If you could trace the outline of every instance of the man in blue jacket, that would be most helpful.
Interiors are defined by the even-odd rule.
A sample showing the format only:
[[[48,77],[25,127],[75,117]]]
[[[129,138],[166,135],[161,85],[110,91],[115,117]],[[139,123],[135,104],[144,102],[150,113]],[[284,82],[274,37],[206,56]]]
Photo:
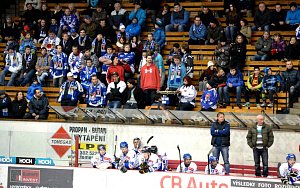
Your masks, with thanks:
[[[290,2],[290,9],[287,13],[286,20],[286,25],[287,23],[290,27],[290,30],[294,30],[299,26],[300,22],[300,10],[299,10],[297,5],[296,2],[292,2],[291,4]]]
[[[205,42],[206,37],[207,33],[207,31],[206,27],[202,22],[200,16],[198,16],[198,15],[194,17],[194,24],[190,27],[189,34],[190,37],[188,43],[190,45],[203,45]]]
[[[146,14],[145,9],[144,11],[141,7],[141,3],[140,0],[136,0],[134,3],[135,7],[134,8],[129,15],[129,20],[133,20],[133,18],[137,18],[138,19],[138,23],[142,28],[145,24],[146,18]]]
[[[126,27],[126,33],[128,33],[130,38],[132,38],[134,36],[140,36],[141,31],[141,27],[138,23],[138,20],[135,16],[132,20],[132,23]]]
[[[174,9],[171,15],[171,24],[165,26],[165,31],[167,32],[176,31],[181,32],[185,31],[188,26],[189,22],[189,19],[190,15],[188,11],[187,11],[183,8],[181,6],[177,1],[175,4],[174,2]]]
[[[224,106],[230,105],[230,97],[229,92],[235,91],[236,93],[236,102],[238,107],[241,108],[242,108],[241,101],[241,94],[244,83],[243,80],[243,76],[241,72],[236,68],[235,67],[231,67],[230,69],[230,73],[228,73],[226,85],[224,89],[225,94],[224,99],[225,97],[225,102]]]

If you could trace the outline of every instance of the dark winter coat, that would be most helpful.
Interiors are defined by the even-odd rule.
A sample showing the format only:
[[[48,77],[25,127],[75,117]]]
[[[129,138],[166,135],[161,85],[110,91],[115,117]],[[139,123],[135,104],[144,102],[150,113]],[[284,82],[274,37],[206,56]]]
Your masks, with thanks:
[[[299,71],[292,68],[293,69],[289,69],[283,72],[282,74],[283,82],[284,80],[285,84],[282,85],[286,87],[287,87],[288,83],[290,86],[294,86],[297,90],[298,89],[300,88],[300,75]]]
[[[6,93],[4,98],[0,98],[0,117],[9,117],[11,113],[11,100],[10,98]]]
[[[220,123],[217,121],[216,121],[211,124],[211,128],[210,129],[212,138],[211,141],[211,145],[216,146],[224,146],[222,147],[230,146],[230,126],[229,122],[225,121],[224,121],[221,123]]]
[[[145,99],[144,94],[142,89],[138,87],[135,87],[134,91],[133,92],[134,97],[137,102],[137,105],[139,109],[141,109],[145,108]],[[127,89],[124,91],[126,92],[125,95],[127,96],[126,101],[126,103],[129,99],[130,101],[131,95],[131,90]]]
[[[40,99],[38,99],[34,96],[30,101],[28,106],[29,110],[30,115],[31,114],[34,113],[38,115],[48,115],[48,110],[49,112],[48,105],[49,103],[47,97],[44,95],[42,95]]]
[[[270,126],[263,124],[262,129],[262,134],[263,146],[264,148],[271,147],[274,141],[274,138],[272,128]],[[248,132],[247,137],[246,135],[248,146],[249,144],[250,148],[254,148],[256,147],[257,137],[257,125],[255,125],[249,129]]]
[[[255,26],[260,27],[264,28],[263,27],[270,24],[270,17],[271,15],[269,9],[266,8],[265,11],[262,12],[258,10],[256,10],[254,17],[254,22]]]
[[[11,117],[17,119],[22,119],[24,116],[26,112],[27,106],[27,101],[24,99],[20,100],[19,102],[19,100],[15,100],[12,102],[11,113]]]

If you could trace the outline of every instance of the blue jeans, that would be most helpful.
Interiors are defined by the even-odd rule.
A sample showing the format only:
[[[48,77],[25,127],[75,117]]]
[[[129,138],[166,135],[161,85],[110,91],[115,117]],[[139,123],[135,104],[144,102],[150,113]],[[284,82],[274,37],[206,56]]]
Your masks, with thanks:
[[[217,89],[218,93],[218,102],[219,104],[223,104],[225,98],[224,94],[225,96],[225,92],[224,88],[226,87],[220,87]]]
[[[235,40],[235,36],[237,31],[237,27],[235,26],[227,26],[225,29],[225,33],[227,40],[227,41],[234,42]]]
[[[226,104],[230,104],[230,92],[235,91],[236,91],[236,103],[239,104],[241,103],[241,99],[242,87],[240,86],[235,87],[231,87],[231,88],[227,86],[225,86],[224,91],[224,96],[225,102]]]
[[[108,103],[108,107],[111,108],[120,108],[121,106],[121,102],[119,101],[111,101]]]
[[[266,25],[262,28],[263,30],[264,31],[270,32],[268,31],[270,31],[269,26],[270,25]],[[252,31],[258,31],[258,26],[252,26]]]
[[[174,29],[174,25],[172,24],[167,25],[165,27],[165,31],[167,32],[176,31],[180,32],[184,32],[186,27],[188,27],[184,24],[180,24],[177,29]]]
[[[213,155],[214,156],[219,160],[220,152],[222,155],[222,156],[224,163],[225,173],[228,174],[230,173],[230,169],[229,156],[229,146],[214,146]]]
[[[37,76],[37,79],[39,83],[43,86],[45,85],[45,80],[48,76],[48,73],[47,72],[43,72],[40,76]]]
[[[265,177],[269,176],[268,175],[268,149],[265,148],[261,149],[254,148],[253,151],[254,160],[255,164],[255,175],[257,176],[261,176],[260,159],[261,157],[262,159],[263,167],[263,171],[262,175]]]
[[[22,72],[19,79],[17,84],[23,86],[24,86],[29,83],[35,74],[36,70],[33,69],[31,70],[24,76],[24,72]]]
[[[6,74],[10,72],[8,69],[5,69],[1,72],[0,77],[0,85],[4,85],[5,78]],[[8,86],[13,86],[15,78],[17,77],[17,73],[11,73],[11,76],[9,81],[7,85]]]
[[[251,58],[252,61],[266,61],[270,59],[269,56],[270,55],[257,55],[259,54],[256,55],[252,57]]]

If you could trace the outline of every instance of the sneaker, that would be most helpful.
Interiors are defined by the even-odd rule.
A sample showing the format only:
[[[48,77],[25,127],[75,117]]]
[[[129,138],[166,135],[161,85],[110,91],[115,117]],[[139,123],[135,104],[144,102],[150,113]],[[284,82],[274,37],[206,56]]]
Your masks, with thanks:
[[[266,106],[266,103],[264,102],[259,106],[264,107]]]
[[[257,102],[256,107],[260,107],[260,104],[258,103]]]
[[[245,107],[249,107],[250,106],[250,102],[247,102],[241,106]]]
[[[273,107],[273,103],[270,103],[266,106],[270,107]]]

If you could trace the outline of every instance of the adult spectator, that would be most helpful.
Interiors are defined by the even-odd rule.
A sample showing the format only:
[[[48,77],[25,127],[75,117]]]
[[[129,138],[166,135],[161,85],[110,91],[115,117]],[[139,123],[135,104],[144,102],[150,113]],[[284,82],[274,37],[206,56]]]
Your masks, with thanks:
[[[230,45],[226,43],[227,39],[224,37],[223,36],[220,40],[220,42],[217,46],[214,53],[216,61],[216,65],[217,67],[221,67],[226,71],[224,72],[229,72],[230,56]]]
[[[261,105],[261,107],[266,107],[264,106],[273,107],[274,100],[274,96],[277,92],[277,89],[279,81],[276,76],[272,74],[272,71],[270,67],[266,67],[264,70],[264,74],[265,74],[263,79],[262,90],[263,96],[262,94],[263,102]],[[266,95],[268,95],[269,100],[269,104],[267,106],[266,101]]]
[[[7,86],[13,86],[15,79],[22,68],[22,55],[18,52],[16,52],[13,46],[9,46],[8,49],[8,53],[5,57],[5,64],[4,68],[1,72],[0,77],[0,85],[3,86],[4,86],[5,76],[8,74],[6,73],[11,73],[10,79],[8,83],[7,82]]]
[[[243,36],[244,38],[244,42],[249,44],[251,40],[252,33],[251,26],[250,27],[247,20],[243,18],[243,19],[240,20],[240,28],[238,32],[237,32],[238,34]]]
[[[137,18],[133,18],[131,24],[128,25],[125,30],[126,32],[127,33],[128,33],[130,38],[132,38],[134,36],[140,36],[141,32],[141,27],[138,23],[138,22]]]
[[[271,126],[266,125],[264,121],[264,116],[262,115],[258,115],[257,118],[257,123],[248,130],[248,133],[246,137],[247,138],[247,142],[249,146],[253,151],[253,155],[255,164],[255,175],[260,178],[262,174],[264,177],[268,177],[268,149],[273,145],[274,139],[273,132]],[[260,161],[260,157],[262,159],[263,167],[263,172],[261,173]]]
[[[243,17],[247,16],[245,17],[249,18],[252,17],[252,12],[254,8],[255,4],[255,2],[251,0],[237,0],[237,5],[236,3],[237,8],[237,12]]]
[[[126,80],[124,78],[125,74],[124,72],[124,68],[118,58],[119,57],[114,55],[111,57],[112,63],[109,67],[107,71],[106,77],[107,83],[107,84],[111,84],[109,83],[113,82],[114,77],[113,77],[114,75],[112,74],[117,73],[118,73],[118,76],[121,81],[122,81]]]
[[[229,48],[230,56],[230,66],[235,66],[242,72],[245,65],[246,60],[246,56],[247,50],[246,43],[243,41],[245,40],[242,35],[237,35],[234,43],[230,45],[230,50]]]
[[[290,185],[295,186],[295,183],[300,180],[299,171],[299,163],[296,163],[296,155],[292,153],[290,153],[286,155],[286,163],[281,163],[280,167],[279,168],[279,172],[281,180],[282,183],[287,185],[288,186]]]
[[[149,17],[151,16],[152,23],[155,24],[156,20],[156,15],[158,11],[160,8],[160,6],[161,0],[142,0],[142,4],[145,5],[141,7],[146,11],[146,16]]]
[[[43,19],[41,19],[37,26],[36,30],[34,34],[34,39],[37,40],[38,45],[39,44],[43,43],[44,40],[47,36],[48,30],[48,26],[46,25],[46,21]]]
[[[50,22],[49,29],[50,30],[54,31],[55,35],[58,35],[59,28],[60,28],[58,23],[56,19],[53,17],[52,17]]]
[[[124,68],[125,74],[125,81],[127,81],[131,76],[132,78],[132,74],[134,74],[135,70],[135,60],[135,56],[134,52],[131,52],[130,49],[130,44],[125,44],[124,49],[124,51],[119,53],[118,56],[119,60]]]
[[[64,11],[63,11],[61,6],[59,5],[61,4],[56,4],[54,8],[53,17],[51,17],[55,19],[57,23],[60,23],[61,18],[64,16]]]
[[[147,39],[144,43],[144,45],[143,50],[148,51],[154,51],[155,45],[155,41],[152,33],[148,33],[147,38]]]
[[[159,20],[157,20],[154,25],[155,26],[155,30],[152,33],[155,43],[159,45],[160,49],[159,51],[160,53],[163,48],[165,44],[166,36],[164,29],[163,31],[162,22]]]
[[[254,26],[252,28],[253,31],[265,31],[269,32],[270,22],[270,15],[271,15],[269,10],[266,6],[264,2],[260,2],[254,16]]]
[[[97,25],[96,34],[102,34],[109,43],[111,44],[116,42],[116,33],[111,31],[113,31],[113,28],[109,25],[105,19],[101,19],[98,23],[100,24]]]
[[[250,103],[249,100],[250,96],[248,96],[252,93],[254,93],[256,101],[256,106],[259,107],[260,107],[260,101],[262,89],[263,78],[264,76],[260,73],[260,69],[259,67],[255,67],[254,70],[254,72],[249,76],[245,87],[244,88],[244,96],[246,103],[242,106],[246,107],[250,107]]]
[[[1,34],[3,41],[3,42],[7,42],[9,38],[13,38],[18,39],[20,37],[20,33],[17,27],[12,21],[11,17],[10,16],[6,16],[6,17],[5,21],[1,27]]]
[[[203,93],[201,97],[200,104],[201,102],[201,111],[215,111],[217,107],[218,97],[217,91],[215,87],[216,87],[215,83],[211,80],[208,80],[205,87],[206,87],[206,89]]]
[[[279,61],[283,60],[284,58],[285,53],[286,49],[286,44],[282,37],[279,33],[275,33],[273,36],[273,39],[271,47],[271,59],[275,59]]]
[[[218,163],[218,159],[214,156],[213,155],[209,157],[209,163],[205,168],[205,174],[218,175],[225,175],[225,170],[223,166]]]
[[[54,31],[49,30],[48,35],[43,41],[43,42],[41,46],[42,49],[43,47],[47,49],[48,53],[53,54],[54,54],[55,48],[55,46],[59,45],[60,41],[60,38],[55,35]]]
[[[230,12],[230,5],[235,6],[233,7],[237,7],[237,0],[224,0],[224,14],[228,14],[226,13]]]
[[[69,33],[63,33],[62,35],[62,39],[59,44],[62,48],[62,52],[69,55],[72,51],[72,48],[73,44],[72,40],[68,34]]]
[[[189,21],[190,13],[183,8],[177,1],[175,4],[174,2],[174,9],[172,13],[171,12],[171,17],[170,24],[165,26],[165,30],[166,32],[175,31],[182,32],[186,30],[189,24]]]
[[[10,116],[11,110],[11,101],[10,97],[6,94],[4,90],[0,90],[0,118],[8,118]]]
[[[218,21],[216,20],[218,19],[212,19],[210,23],[208,28],[207,29],[207,39],[205,43],[209,45],[213,45],[218,44],[218,43],[223,36],[224,36],[224,32],[221,26],[220,26]]]
[[[173,57],[176,55],[182,56],[182,51],[181,53],[180,45],[178,43],[174,43],[173,46],[173,48],[171,48],[170,53],[169,52],[168,57],[166,61],[168,66],[170,66],[171,63],[174,63],[174,61]]]
[[[111,13],[110,19],[109,17],[110,24],[116,32],[118,30],[121,24],[128,25],[129,20],[128,16],[129,17],[128,13],[125,9],[121,8],[121,4],[118,2],[117,1],[114,5],[115,11],[114,9]]]
[[[90,38],[87,34],[85,29],[81,28],[83,29],[80,29],[79,35],[78,39],[75,40],[73,45],[76,45],[78,48],[79,52],[83,52],[86,49],[91,49],[92,42]]]
[[[177,109],[183,111],[191,111],[194,109],[195,105],[195,99],[197,95],[197,93],[196,89],[193,85],[192,80],[192,78],[188,76],[185,76],[183,80],[183,85],[176,90],[177,96],[179,99],[179,105]]]
[[[159,72],[160,78],[160,87],[161,89],[164,88],[165,80],[165,68],[162,56],[156,49],[153,54],[153,62],[157,67]],[[146,62],[145,63],[146,65]]]
[[[126,95],[126,99],[125,97],[126,103],[124,104],[124,108],[127,109],[144,109],[145,107],[145,98],[143,90],[141,88],[137,87],[134,79],[130,78],[127,82],[127,89],[124,95]]]
[[[99,23],[101,19],[102,20],[106,20],[107,18],[107,13],[105,9],[104,10],[101,4],[99,4],[96,6],[96,10],[93,11],[92,15],[92,19],[95,23]]]
[[[100,76],[97,77],[100,77],[100,81],[106,85],[107,85],[106,76],[109,66],[112,64],[112,57],[116,55],[113,52],[113,47],[111,46],[106,46],[106,53],[102,56],[99,58],[99,62],[101,65],[101,69]]]
[[[48,105],[49,105],[48,98],[44,95],[43,95],[41,91],[38,88],[34,90],[34,95],[32,99],[30,101],[28,107],[29,112],[25,114],[24,118],[27,119],[44,120],[48,119],[48,114],[49,110]]]
[[[45,20],[46,24],[47,27],[50,23],[50,22],[52,15],[51,11],[49,10],[47,5],[48,4],[44,3],[41,5],[40,20],[38,20],[38,22],[41,22],[41,20]]]
[[[226,105],[225,100],[225,91],[224,89],[226,85],[227,77],[224,70],[220,67],[218,67],[217,72],[212,76],[211,80],[217,85],[218,99],[218,106],[222,108],[223,108],[223,104],[225,103]]]
[[[77,30],[79,25],[79,21],[77,16],[75,14],[71,14],[71,12],[69,8],[66,8],[63,16],[61,17],[60,22],[60,27],[58,35],[60,38],[61,34],[61,33],[66,32],[70,32],[72,28],[73,29]]]
[[[37,24],[40,17],[40,10],[36,9],[32,6],[32,3],[28,3],[26,4],[27,10],[25,10],[23,16],[25,25],[29,25],[32,28],[34,28]]]
[[[27,108],[27,101],[25,100],[23,92],[19,91],[16,94],[16,95],[13,101],[12,100],[11,113],[11,117],[15,119],[23,119],[24,115],[25,116]]]
[[[217,120],[211,124],[211,126],[210,130],[212,138],[211,140],[211,144],[214,148],[214,149],[212,153],[219,161],[220,152],[221,153],[223,158],[225,169],[225,174],[229,174],[230,172],[229,156],[230,136],[230,124],[225,119],[225,114],[222,112],[218,112],[217,116]]]
[[[62,46],[58,45],[57,47],[56,45],[56,54],[52,57],[50,65],[50,73],[53,79],[53,86],[56,87],[61,87],[67,75],[68,67],[68,59],[67,55],[63,52],[62,51]]]
[[[183,155],[183,159],[184,161],[180,164],[178,166],[176,170],[176,172],[187,173],[193,173],[197,171],[197,167],[196,163],[192,162],[191,159],[192,161],[192,156],[188,153],[187,153]]]
[[[240,20],[240,16],[238,12],[237,11],[236,7],[232,4],[229,7],[229,11],[226,16],[226,23],[227,27],[225,29],[225,33],[227,40],[228,43],[234,42],[237,31],[237,30]]]
[[[237,106],[240,108],[242,107],[241,102],[241,96],[244,83],[242,74],[237,68],[233,67],[230,68],[230,73],[228,73],[226,84],[226,87],[224,88],[225,94],[225,103],[227,103],[223,106],[230,105],[230,97],[229,93],[233,91],[235,92],[236,102]]]
[[[286,64],[286,72],[285,70],[282,74],[282,77],[284,82],[282,90],[284,91],[288,91],[289,93],[289,108],[291,108],[293,107],[293,103],[296,102],[299,94],[300,82],[300,75],[299,71],[294,69],[292,61],[287,61]]]
[[[126,29],[125,25],[121,24],[119,28],[119,32],[117,34],[117,40],[121,40],[119,39],[123,37],[124,39],[125,37],[125,44],[128,40],[129,41],[130,38],[128,32],[127,34],[125,27]]]
[[[215,17],[213,13],[209,8],[204,6],[202,9],[202,10],[203,11],[199,12],[198,16],[199,15],[202,22],[206,27],[206,28],[209,27],[209,26],[211,22],[212,21],[216,18]]]
[[[119,108],[124,104],[124,100],[126,96],[124,92],[125,92],[126,87],[126,83],[124,81],[120,80],[119,74],[116,72],[114,72],[113,74],[112,72],[113,82],[109,83],[107,89],[106,97],[109,102],[108,105],[109,108]]]
[[[93,66],[96,68],[96,69],[98,73],[99,67],[99,59],[96,55],[95,52],[93,55],[90,49],[86,49],[83,54],[81,61],[82,61],[82,65],[86,66],[85,65],[87,64],[87,60],[91,60]]]
[[[181,47],[182,56],[181,58],[181,62],[185,65],[186,69],[186,75],[188,75],[192,78],[193,78],[194,66],[194,59],[192,55],[191,56],[191,52],[188,45],[187,44],[183,44]]]
[[[158,14],[156,18],[156,21],[160,20],[162,23],[161,27],[164,28],[165,28],[165,26],[170,24],[171,15],[170,8],[168,4],[164,4],[163,8],[162,9]]]
[[[133,37],[132,38],[130,42],[130,47],[131,51],[135,53],[135,64],[137,65],[139,64],[142,57],[143,48],[143,44],[139,37],[135,36]]]
[[[100,33],[98,33],[96,38],[92,41],[92,46],[91,44],[92,48],[91,50],[95,55],[99,56],[103,56],[105,54],[106,50],[107,41],[106,40],[104,36]],[[89,50],[90,49],[86,49],[85,51]]]
[[[285,10],[283,10],[280,3],[278,3],[275,5],[275,9],[271,14],[271,19],[270,30],[275,31],[284,31],[286,29],[286,25],[285,22],[287,14]]]
[[[77,106],[78,101],[81,97],[83,93],[83,89],[81,84],[79,82],[74,79],[72,71],[67,74],[67,81],[64,82],[60,88],[59,96],[58,98],[58,102],[61,103],[61,106]]]
[[[200,16],[195,16],[194,18],[194,22],[190,28],[189,31],[189,37],[188,44],[191,45],[203,45],[205,42],[206,37],[207,33],[207,31],[206,27],[202,22]]]
[[[84,18],[84,22],[80,25],[79,30],[80,32],[83,28],[85,31],[87,36],[89,36],[91,38],[95,38],[96,34],[97,24],[94,22],[93,21],[91,17],[87,15]]]
[[[71,76],[74,77],[75,79],[79,78],[79,72],[81,71],[82,67],[82,60],[81,62],[83,54],[80,52],[77,46],[73,46],[72,48],[72,52],[69,56],[68,61],[70,72],[72,72],[73,75]]]
[[[86,91],[86,98],[87,106],[90,107],[98,108],[107,106],[106,105],[106,93],[107,89],[105,85],[98,79],[96,75],[92,75],[91,80],[91,82],[87,90]]]
[[[285,53],[284,60],[285,61],[295,60],[299,59],[299,53],[300,55],[299,46],[297,43],[297,41],[296,37],[291,37],[288,45],[287,46]]]
[[[69,9],[71,14],[76,15],[76,16],[79,20],[79,13],[75,7],[74,3],[70,3],[69,5],[68,3],[68,7]]]
[[[96,75],[97,71],[96,67],[93,64],[91,59],[87,59],[85,64],[80,72],[80,82],[85,92],[86,92],[90,85],[91,81],[93,75]]]
[[[29,4],[31,4],[33,8],[38,9],[40,10],[41,8],[41,0],[26,0],[24,6],[24,10],[25,12],[28,8],[27,9],[27,4],[31,3]]]
[[[141,7],[141,3],[140,0],[135,0],[134,5],[134,10],[131,11],[129,15],[129,20],[132,20],[133,18],[137,18],[138,22],[138,23],[142,28],[145,24],[146,18],[146,14],[145,9],[144,11]]]
[[[296,2],[292,2],[291,4],[290,2],[290,9],[287,13],[286,20],[286,24],[289,25],[289,29],[291,30],[295,30],[299,25],[300,23],[300,10],[298,10],[298,7]]]
[[[270,59],[271,48],[272,44],[272,39],[270,37],[270,33],[266,31],[264,31],[263,36],[257,40],[256,44],[255,42],[255,46],[257,53],[258,54],[252,57],[251,58],[252,61],[266,61]]]
[[[36,72],[35,68],[37,60],[37,58],[36,54],[32,54],[31,52],[31,48],[28,46],[26,46],[25,49],[25,53],[23,54],[22,63],[22,68],[20,76],[18,80],[17,85],[24,86],[29,83],[35,74]]]
[[[166,90],[176,91],[183,83],[183,78],[184,78],[186,74],[186,70],[185,66],[181,61],[181,57],[177,55],[176,55],[172,58],[174,58],[174,63],[171,64],[169,68],[167,84],[167,86]]]
[[[211,79],[212,77],[216,72],[216,70],[213,62],[212,61],[208,61],[207,65],[207,69],[203,71],[199,79],[199,91],[203,91],[206,90],[206,85],[207,81]]]
[[[147,63],[141,69],[140,74],[141,78],[140,81],[140,85],[141,89],[143,89],[145,95],[146,105],[146,106],[150,106],[153,102],[154,100],[154,96],[156,93],[156,92],[160,90],[160,77],[159,72],[157,67],[153,62],[152,55],[154,55],[150,52],[148,52],[146,58]]]
[[[46,79],[49,75],[49,72],[51,60],[51,57],[48,53],[47,55],[47,50],[46,48],[42,48],[41,52],[41,56],[38,57],[37,63],[35,69],[36,69],[36,73],[37,79],[40,84],[44,86],[45,84]]]
[[[29,102],[33,97],[35,93],[36,88],[37,89],[41,90],[40,91],[42,95],[44,93],[42,87],[40,83],[39,84],[37,78],[33,78],[33,82],[29,88],[28,86],[28,89],[26,97]]]

